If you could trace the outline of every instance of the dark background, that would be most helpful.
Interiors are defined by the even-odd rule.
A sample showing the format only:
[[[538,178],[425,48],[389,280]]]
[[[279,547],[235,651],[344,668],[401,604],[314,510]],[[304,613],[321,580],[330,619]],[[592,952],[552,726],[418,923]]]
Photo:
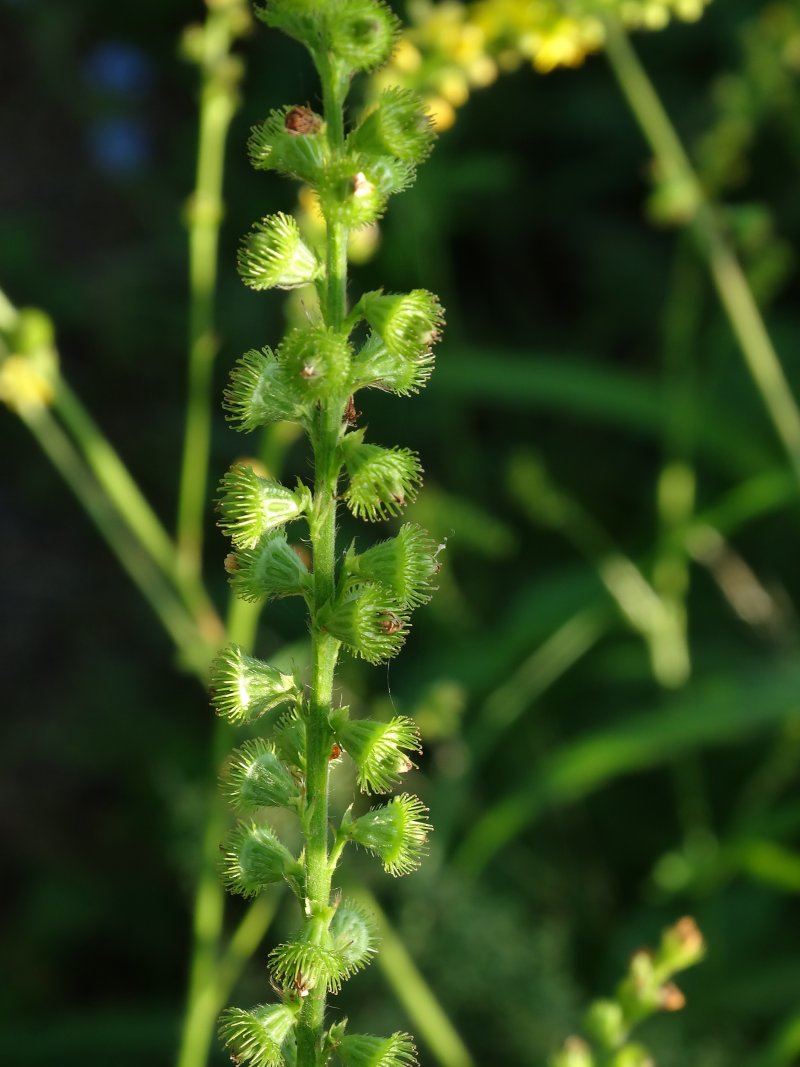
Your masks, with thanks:
[[[643,642],[606,601],[594,568],[557,529],[532,519],[508,483],[513,466],[534,449],[552,479],[625,553],[649,567],[659,539],[655,500],[672,397],[664,389],[664,318],[679,255],[699,311],[682,372],[701,428],[686,445],[702,509],[755,473],[787,466],[701,266],[677,232],[647,220],[648,152],[602,56],[545,77],[523,68],[473,96],[408,193],[391,205],[378,258],[354,271],[352,289],[428,287],[441,295],[449,321],[436,378],[418,399],[367,397],[362,405],[374,439],[418,449],[428,478],[416,515],[449,542],[441,595],[419,618],[405,654],[387,672],[348,664],[343,679],[365,707],[391,696],[402,711],[424,713],[429,740],[418,786],[434,809],[470,758],[459,735],[524,658],[585,603],[603,603],[614,619],[597,645],[526,710],[457,803],[448,848],[435,844],[429,870],[389,888],[372,866],[363,867],[479,1064],[537,1064],[576,1026],[587,999],[611,990],[632,950],[686,911],[696,915],[710,942],[709,960],[685,979],[689,1007],[643,1032],[662,1066],[790,1064],[793,1056],[762,1061],[800,1007],[797,824],[798,709],[787,682],[784,714],[758,721],[760,703],[797,660],[798,506],[760,507],[731,540],[776,606],[769,625],[749,625],[734,612],[706,567],[693,567],[688,606],[693,675],[683,693],[668,693],[654,680]],[[162,631],[19,420],[0,415],[3,715],[0,761],[0,851],[2,863],[0,1060],[16,1064],[170,1064],[175,1049],[186,980],[191,890],[213,718],[200,687],[182,672]],[[56,322],[64,372],[116,445],[165,522],[172,524],[183,417],[187,286],[183,208],[194,178],[196,72],[177,55],[180,30],[204,14],[199,1],[4,0],[0,5],[0,281],[14,303],[44,307]],[[721,129],[720,78],[755,82],[746,149],[718,182],[794,390],[800,389],[800,324],[794,249],[800,230],[797,190],[800,114],[797,79],[780,49],[749,69],[760,14],[794,5],[716,0],[702,21],[635,40],[679,130],[710,170],[708,132]],[[219,393],[231,364],[244,349],[279,340],[283,299],[246,292],[234,270],[236,242],[257,216],[294,205],[294,186],[250,170],[244,150],[248,128],[274,106],[317,99],[312,72],[299,46],[261,28],[241,48],[248,74],[230,139],[221,255]],[[722,701],[718,731],[623,775],[612,770],[579,799],[560,794],[473,879],[451,860],[476,820],[575,739],[684,706],[699,720]],[[374,970],[353,982],[346,1010],[372,1028],[409,1025]],[[208,571],[212,594],[223,603],[225,540],[213,530],[209,508]],[[221,473],[242,446],[217,414],[212,471]],[[263,959],[248,972],[235,1002],[249,1005],[267,994]],[[302,622],[289,611],[264,620],[271,639],[301,637]],[[705,448],[702,425],[720,419],[731,448]],[[743,859],[752,840],[776,845],[773,865]],[[750,725],[733,739],[726,731],[726,700]],[[544,383],[520,385],[515,374],[535,365]],[[289,475],[308,470],[300,447],[289,454]],[[627,417],[620,398],[635,385]]]

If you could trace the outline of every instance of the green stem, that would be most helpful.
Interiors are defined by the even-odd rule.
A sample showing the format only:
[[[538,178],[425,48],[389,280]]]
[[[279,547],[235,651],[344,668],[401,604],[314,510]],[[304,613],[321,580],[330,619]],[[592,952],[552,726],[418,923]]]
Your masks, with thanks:
[[[127,522],[132,532],[162,571],[165,577],[175,584],[196,621],[199,629],[211,644],[218,645],[225,639],[223,625],[200,580],[195,576],[182,577],[178,572],[175,546],[119,455],[94,421],[80,400],[61,376],[55,393],[54,408],[77,443],[85,460],[99,484]]]
[[[443,1067],[475,1067],[474,1060],[400,939],[393,929],[374,896],[365,888],[356,888],[350,892],[366,906],[376,919],[381,941],[381,950],[376,960],[398,1001],[404,1007],[415,1027],[428,1046],[435,1061]]]
[[[94,522],[111,549],[155,613],[174,642],[181,650],[186,666],[202,677],[205,673],[213,650],[198,632],[195,622],[139,544],[130,536],[130,532],[108,500],[72,443],[47,408],[21,409],[20,416],[48,457]]]
[[[629,105],[665,176],[682,184],[692,195],[697,205],[691,224],[707,263],[721,302],[755,385],[761,396],[769,416],[789,458],[796,477],[800,482],[800,414],[782,367],[744,273],[728,242],[717,212],[705,198],[688,156],[652,84],[622,29],[616,21],[609,19],[607,23],[607,53],[612,70]]]
[[[213,367],[218,345],[214,326],[218,260],[218,238],[223,209],[222,194],[225,141],[237,104],[234,80],[224,68],[232,41],[230,15],[223,9],[211,10],[204,28],[203,82],[201,91],[199,139],[195,185],[189,208],[189,364],[186,424],[179,494],[177,539],[179,563],[184,578],[199,577],[202,565],[202,538],[211,432],[211,399]]]
[[[322,404],[312,435],[315,469],[315,494],[310,529],[314,566],[314,583],[312,625],[312,651],[313,673],[307,724],[305,837],[306,921],[329,906],[333,865],[328,853],[328,803],[331,736],[329,717],[332,705],[334,674],[340,643],[316,625],[316,614],[335,594],[336,499],[341,463],[337,454],[343,415],[342,404],[330,402]],[[326,232],[326,280],[322,303],[324,321],[334,329],[341,329],[346,313],[347,261],[347,228],[332,222]],[[325,986],[318,983],[307,995],[297,1030],[297,1067],[321,1067],[326,995]],[[347,84],[327,57],[318,57],[328,135],[332,154],[342,150],[344,138],[343,107]]]

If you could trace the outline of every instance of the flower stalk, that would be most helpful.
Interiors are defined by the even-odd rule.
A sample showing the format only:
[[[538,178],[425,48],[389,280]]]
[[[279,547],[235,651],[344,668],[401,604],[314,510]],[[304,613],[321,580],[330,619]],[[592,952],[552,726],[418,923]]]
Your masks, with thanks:
[[[419,736],[412,721],[398,716],[388,724],[350,718],[349,710],[335,707],[335,671],[341,652],[380,664],[397,654],[404,643],[412,610],[430,598],[440,549],[424,530],[408,524],[393,538],[359,554],[353,544],[345,555],[337,545],[337,505],[343,500],[355,517],[374,522],[397,516],[416,493],[422,478],[419,459],[407,449],[366,443],[351,414],[354,394],[361,388],[383,388],[401,395],[418,391],[429,376],[443,318],[437,298],[421,289],[405,295],[367,293],[348,310],[348,239],[351,231],[377,220],[391,195],[406,187],[433,144],[430,119],[412,93],[388,94],[349,132],[345,125],[345,102],[354,73],[379,67],[390,55],[398,22],[381,0],[271,0],[255,15],[307,46],[321,79],[323,115],[299,104],[276,110],[250,135],[249,150],[253,165],[302,180],[315,191],[326,223],[324,248],[309,248],[293,220],[282,213],[259,220],[240,246],[239,269],[244,283],[257,290],[316,286],[320,315],[288,333],[276,348],[248,353],[234,369],[224,402],[238,429],[248,432],[275,420],[298,422],[308,437],[314,464],[313,487],[288,488],[239,466],[222,480],[218,522],[236,549],[225,561],[234,593],[249,601],[297,595],[307,602],[312,646],[311,675],[307,685],[234,647],[222,651],[212,667],[212,699],[217,711],[235,725],[257,721],[265,733],[233,753],[222,789],[241,819],[225,845],[224,878],[232,892],[251,897],[276,881],[285,881],[297,897],[303,922],[295,936],[272,950],[269,967],[279,1002],[245,1011],[235,1007],[223,1016],[220,1034],[237,1062],[264,1065],[380,1064],[395,1067],[416,1063],[412,1039],[404,1033],[383,1037],[348,1033],[345,1019],[326,1029],[326,1000],[376,953],[375,922],[363,907],[333,892],[333,877],[349,843],[364,847],[393,875],[407,874],[421,863],[430,827],[423,802],[406,791],[375,808],[341,814],[332,839],[329,781],[333,763],[342,752],[355,764],[355,779],[362,793],[390,792],[413,766],[408,753],[419,751]],[[283,845],[262,812],[280,806],[298,816],[304,847],[298,856]],[[311,561],[295,553],[295,525],[304,523]],[[359,352],[356,338],[369,334]]]

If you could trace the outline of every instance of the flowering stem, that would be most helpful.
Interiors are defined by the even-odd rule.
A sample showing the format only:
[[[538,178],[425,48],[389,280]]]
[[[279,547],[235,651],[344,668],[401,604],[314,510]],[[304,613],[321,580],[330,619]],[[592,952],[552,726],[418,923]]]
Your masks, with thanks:
[[[714,208],[704,197],[689,158],[652,84],[621,27],[610,18],[607,22],[607,53],[612,70],[632,111],[664,174],[679,181],[694,193],[697,205],[691,224],[707,263],[725,313],[743,354],[746,364],[789,459],[796,478],[800,481],[800,414],[782,367],[744,273],[730,246]]]
[[[336,495],[341,466],[337,451],[344,409],[330,399],[321,403],[312,438],[315,468],[314,504],[309,523],[314,567],[312,623],[312,655],[313,671],[307,728],[306,775],[305,869],[308,922],[311,911],[329,906],[333,868],[328,853],[328,803],[331,738],[329,715],[332,707],[334,675],[340,643],[316,624],[316,613],[335,596]],[[341,224],[330,224],[326,234],[326,274],[322,308],[325,324],[340,330],[346,314],[347,259],[347,230]],[[308,993],[297,1031],[297,1067],[315,1067],[320,1062],[326,1000],[325,984],[319,983]],[[343,140],[343,104],[346,87],[328,62],[320,62],[325,117],[332,152],[341,151]]]

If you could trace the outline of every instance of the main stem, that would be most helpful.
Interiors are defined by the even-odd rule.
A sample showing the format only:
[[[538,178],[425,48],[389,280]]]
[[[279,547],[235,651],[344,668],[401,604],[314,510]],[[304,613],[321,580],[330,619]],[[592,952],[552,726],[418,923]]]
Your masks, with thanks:
[[[335,596],[336,496],[341,465],[337,449],[344,411],[340,402],[322,402],[312,434],[315,468],[314,503],[310,523],[314,573],[312,624],[312,648],[313,678],[307,718],[305,850],[306,920],[329,906],[333,868],[328,851],[328,781],[332,738],[329,723],[339,642],[315,623],[319,610]],[[322,312],[325,324],[335,330],[341,329],[346,313],[347,261],[347,231],[340,223],[329,223],[326,238],[326,282],[321,296]],[[324,983],[309,990],[297,1030],[297,1067],[317,1067],[321,1066],[326,996]],[[341,151],[344,143],[343,108],[347,82],[326,57],[319,57],[317,64],[323,87],[324,113],[332,155]]]

